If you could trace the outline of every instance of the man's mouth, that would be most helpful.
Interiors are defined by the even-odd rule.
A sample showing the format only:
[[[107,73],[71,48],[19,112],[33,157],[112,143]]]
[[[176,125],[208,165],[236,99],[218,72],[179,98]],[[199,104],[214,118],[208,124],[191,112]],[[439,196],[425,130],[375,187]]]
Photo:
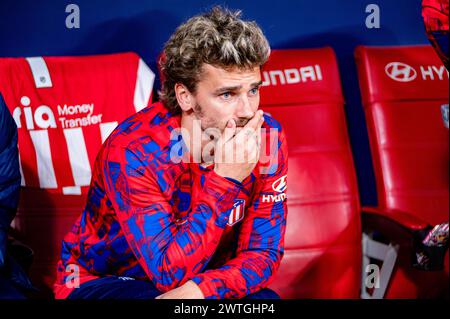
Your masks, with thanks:
[[[236,126],[237,128],[241,128],[245,126],[248,122],[250,120],[235,120]]]

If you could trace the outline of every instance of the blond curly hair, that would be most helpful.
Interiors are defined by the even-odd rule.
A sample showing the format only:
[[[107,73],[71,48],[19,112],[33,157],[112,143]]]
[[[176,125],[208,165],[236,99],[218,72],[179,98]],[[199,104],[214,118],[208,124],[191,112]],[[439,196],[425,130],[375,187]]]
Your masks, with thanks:
[[[226,69],[236,68],[243,69],[250,69],[264,64],[268,59],[270,52],[270,46],[260,27],[253,21],[245,21],[241,19],[241,11],[233,11],[217,6],[206,13],[195,16],[179,26],[164,46],[163,56],[159,63],[162,81],[162,88],[159,94],[160,99],[172,114],[177,114],[181,112],[176,97],[174,88],[176,83],[180,83],[186,86],[191,93],[195,93],[197,84],[202,73],[202,64],[208,64]]]

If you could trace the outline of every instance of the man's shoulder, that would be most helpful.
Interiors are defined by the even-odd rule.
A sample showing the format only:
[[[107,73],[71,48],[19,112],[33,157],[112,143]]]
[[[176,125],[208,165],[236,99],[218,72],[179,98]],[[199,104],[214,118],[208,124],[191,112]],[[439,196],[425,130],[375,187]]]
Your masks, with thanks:
[[[278,130],[280,134],[283,130],[282,126],[279,121],[276,120],[270,113],[266,112],[264,112],[264,123],[262,127],[262,128],[267,129],[274,130]]]
[[[269,113],[265,112],[264,115],[264,122],[262,126],[261,147],[260,159],[256,168],[255,169],[256,175],[264,179],[271,177],[275,177],[282,173],[287,163],[287,146],[285,133],[281,124]]]
[[[172,134],[179,126],[179,117],[173,116],[169,113],[161,103],[156,103],[133,115],[118,125],[105,142],[99,155],[102,160],[100,163],[109,162],[124,163],[128,171],[132,170],[143,172],[143,167],[147,171],[152,171],[163,190],[170,181],[166,177],[171,175],[171,171],[176,170],[170,157],[171,156]]]
[[[157,102],[132,115],[119,124],[113,131],[105,142],[108,145],[132,150],[145,142],[149,143],[151,140],[154,145],[156,143],[159,148],[163,149],[170,144],[170,137],[173,130],[179,126],[179,119],[175,116],[171,115],[161,102]]]
[[[264,112],[264,122],[262,126],[262,130],[263,136],[261,137],[267,141],[263,141],[269,144],[269,141],[273,141],[275,139],[281,142],[285,141],[286,137],[285,136],[285,132],[282,126],[279,121],[274,118],[270,113],[266,112]]]

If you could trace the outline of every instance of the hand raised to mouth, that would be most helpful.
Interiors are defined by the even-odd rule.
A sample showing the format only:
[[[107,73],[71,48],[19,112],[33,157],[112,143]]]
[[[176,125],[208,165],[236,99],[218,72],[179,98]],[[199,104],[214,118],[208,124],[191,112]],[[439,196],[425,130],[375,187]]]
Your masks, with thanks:
[[[241,182],[252,172],[258,162],[260,153],[261,127],[264,121],[263,115],[263,111],[259,110],[238,133],[235,120],[229,120],[223,134],[216,144],[214,159],[215,164],[214,171],[220,176],[232,178]]]

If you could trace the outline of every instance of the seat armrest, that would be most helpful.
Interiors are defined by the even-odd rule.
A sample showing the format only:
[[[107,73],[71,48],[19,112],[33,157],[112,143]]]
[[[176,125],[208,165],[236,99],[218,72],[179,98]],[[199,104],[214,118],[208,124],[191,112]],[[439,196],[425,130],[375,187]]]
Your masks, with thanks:
[[[368,214],[370,215],[388,219],[408,229],[415,231],[421,230],[425,229],[431,226],[427,222],[423,220],[418,217],[402,211],[398,210],[388,209],[384,209],[376,207],[369,207],[365,206],[361,208],[362,214]]]

